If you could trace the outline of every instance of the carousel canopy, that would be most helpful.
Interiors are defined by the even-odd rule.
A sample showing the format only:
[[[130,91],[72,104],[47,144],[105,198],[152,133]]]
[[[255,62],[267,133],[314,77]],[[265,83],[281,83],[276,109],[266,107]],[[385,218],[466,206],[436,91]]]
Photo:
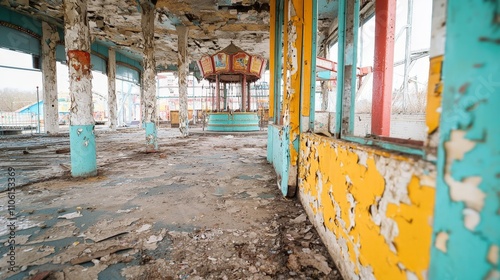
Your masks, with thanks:
[[[259,56],[249,54],[232,43],[229,46],[213,55],[207,55],[202,57],[197,63],[204,78],[212,82],[216,80],[216,76],[219,75],[219,81],[223,83],[238,83],[242,81],[242,77],[245,75],[247,79],[247,82],[254,82],[260,79],[266,68],[267,61],[263,58]]]

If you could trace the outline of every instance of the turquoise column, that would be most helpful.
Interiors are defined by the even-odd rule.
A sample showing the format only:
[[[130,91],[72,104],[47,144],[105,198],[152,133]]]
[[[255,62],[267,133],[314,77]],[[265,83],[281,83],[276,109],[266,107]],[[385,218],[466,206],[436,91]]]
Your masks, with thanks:
[[[448,1],[446,25],[447,32],[443,71],[444,84],[437,167],[438,172],[437,187],[429,279],[500,279],[500,126],[497,121],[500,117],[500,41],[499,1],[480,1],[456,0]]]
[[[156,124],[153,122],[147,122],[145,123],[144,123],[146,138],[146,152],[156,152],[158,151],[157,130]]]
[[[96,149],[96,144],[94,130],[94,121],[92,109],[92,84],[90,44],[90,40],[87,13],[87,5],[86,1],[72,0],[64,0],[65,47],[67,51],[67,60],[69,79],[69,86],[71,103],[70,112],[70,147],[71,175],[74,177],[84,177],[97,175]]]
[[[70,125],[70,146],[71,168],[71,175],[74,177],[80,177],[93,176],[97,175],[96,146],[94,130],[94,125]]]

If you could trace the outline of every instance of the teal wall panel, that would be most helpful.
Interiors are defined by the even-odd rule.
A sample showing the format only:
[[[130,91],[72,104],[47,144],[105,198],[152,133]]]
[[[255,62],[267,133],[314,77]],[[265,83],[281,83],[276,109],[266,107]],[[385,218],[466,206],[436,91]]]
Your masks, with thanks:
[[[39,40],[29,35],[16,30],[9,27],[0,26],[0,47],[39,56],[41,51],[41,46]]]

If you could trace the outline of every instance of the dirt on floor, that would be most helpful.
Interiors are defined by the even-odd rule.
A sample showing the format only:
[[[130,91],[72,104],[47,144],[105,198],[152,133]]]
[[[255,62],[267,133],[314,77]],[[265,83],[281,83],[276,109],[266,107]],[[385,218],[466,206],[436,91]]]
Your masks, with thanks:
[[[156,153],[145,153],[144,131],[136,129],[117,132],[101,132],[97,133],[98,177],[76,179],[69,176],[69,143],[67,135],[48,137],[15,137],[0,139],[2,172],[14,165],[19,183],[13,200],[6,191],[0,193],[0,224],[15,223],[15,230],[5,226],[0,228],[1,253],[0,266],[0,279],[252,279],[342,279],[297,199],[285,199],[278,189],[273,168],[266,160],[266,146],[267,134],[263,132],[227,135],[211,134],[195,131],[190,137],[182,138],[176,129],[160,129],[159,134],[160,151]]]

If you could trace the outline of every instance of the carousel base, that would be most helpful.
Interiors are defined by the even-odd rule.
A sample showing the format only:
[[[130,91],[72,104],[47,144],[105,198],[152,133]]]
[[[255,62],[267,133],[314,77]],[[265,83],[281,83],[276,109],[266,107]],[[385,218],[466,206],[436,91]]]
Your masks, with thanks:
[[[256,112],[219,112],[217,113],[209,113],[208,118],[207,131],[228,132],[237,132],[256,131],[260,130],[259,123],[259,118]]]

